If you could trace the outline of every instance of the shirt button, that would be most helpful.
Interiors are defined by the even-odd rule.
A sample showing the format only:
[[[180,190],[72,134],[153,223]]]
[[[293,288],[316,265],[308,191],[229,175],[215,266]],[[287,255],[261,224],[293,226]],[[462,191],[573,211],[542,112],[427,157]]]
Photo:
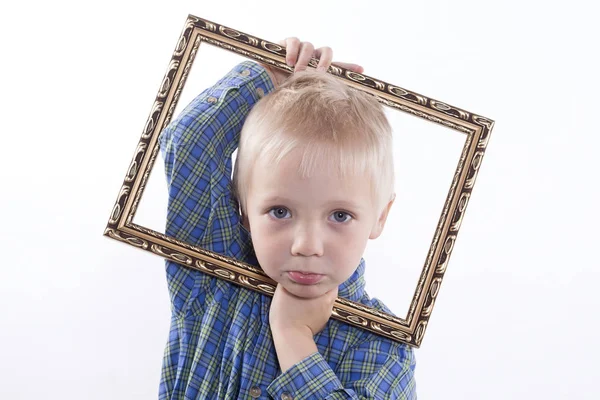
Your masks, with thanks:
[[[215,97],[211,96],[210,97],[209,96],[207,100],[209,103],[213,103],[213,104],[217,102],[219,100]]]
[[[255,386],[250,389],[250,396],[253,398],[258,398],[261,394],[261,390],[259,387]]]
[[[281,396],[281,400],[293,400],[293,398],[289,393],[285,392],[283,392]]]
[[[256,89],[256,92],[260,99],[261,98],[264,96],[264,90],[260,87]]]
[[[250,74],[250,72],[247,68],[245,71],[244,69],[241,73],[242,76],[249,76]]]

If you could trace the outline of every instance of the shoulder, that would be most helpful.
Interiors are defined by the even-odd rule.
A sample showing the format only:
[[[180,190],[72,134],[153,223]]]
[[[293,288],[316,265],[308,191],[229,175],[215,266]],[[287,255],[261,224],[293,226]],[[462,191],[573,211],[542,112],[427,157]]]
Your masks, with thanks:
[[[330,358],[333,363],[343,362],[343,360],[356,359],[357,362],[372,360],[378,363],[388,362],[401,364],[403,368],[409,368],[414,369],[416,363],[413,348],[408,345],[360,328],[332,319],[327,325],[326,329],[316,336],[315,339],[318,346],[329,350]]]
[[[342,322],[335,320],[328,324],[327,334],[325,338],[319,338],[319,342],[327,342],[325,348],[318,345],[320,352],[329,364],[344,387],[351,389],[369,398],[394,399],[416,399],[416,386],[414,374],[416,365],[414,351],[410,346]]]

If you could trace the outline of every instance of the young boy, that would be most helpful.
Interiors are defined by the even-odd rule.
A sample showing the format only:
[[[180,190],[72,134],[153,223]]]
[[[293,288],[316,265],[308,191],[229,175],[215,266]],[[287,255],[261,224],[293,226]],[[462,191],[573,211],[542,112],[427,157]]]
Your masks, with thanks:
[[[159,399],[415,399],[414,356],[410,347],[329,318],[335,298],[339,296],[389,312],[381,302],[369,299],[364,290],[364,261],[361,257],[368,239],[380,235],[393,200],[393,168],[391,158],[391,132],[380,105],[374,99],[354,91],[322,72],[297,72],[281,85],[283,74],[250,61],[242,62],[218,82],[195,98],[160,136],[169,192],[167,235],[261,267],[278,285],[273,298],[167,261],[167,275],[173,310],[169,340],[165,351]],[[311,55],[321,56],[319,67],[328,68],[332,53],[327,47],[313,52],[313,46],[291,38],[286,42],[288,63],[304,70]],[[233,183],[231,177],[231,157],[240,142]]]

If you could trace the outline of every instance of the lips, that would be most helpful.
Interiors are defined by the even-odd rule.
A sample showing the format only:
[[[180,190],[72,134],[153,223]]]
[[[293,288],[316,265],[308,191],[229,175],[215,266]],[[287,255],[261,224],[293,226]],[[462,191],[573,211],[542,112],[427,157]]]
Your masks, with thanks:
[[[318,283],[325,275],[310,273],[305,273],[298,271],[289,271],[288,274],[291,280],[299,284],[306,285],[312,285]]]

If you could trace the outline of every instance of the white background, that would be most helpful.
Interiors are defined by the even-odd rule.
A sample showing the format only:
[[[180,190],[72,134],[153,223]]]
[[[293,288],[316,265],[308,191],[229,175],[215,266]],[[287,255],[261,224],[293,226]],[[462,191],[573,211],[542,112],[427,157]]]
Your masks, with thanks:
[[[496,124],[422,348],[416,351],[419,399],[596,399],[600,395],[598,362],[599,252],[598,129],[594,117],[598,104],[598,28],[592,2],[517,1],[487,2],[461,0],[459,1],[290,2],[186,1],[151,3],[24,2],[0,6],[0,130],[2,149],[0,160],[1,259],[0,282],[0,399],[156,399],[163,351],[169,328],[169,304],[162,259],[101,236],[112,206],[187,14],[193,14],[272,41],[292,35],[334,49],[334,59],[360,63],[367,74],[494,119]]]

